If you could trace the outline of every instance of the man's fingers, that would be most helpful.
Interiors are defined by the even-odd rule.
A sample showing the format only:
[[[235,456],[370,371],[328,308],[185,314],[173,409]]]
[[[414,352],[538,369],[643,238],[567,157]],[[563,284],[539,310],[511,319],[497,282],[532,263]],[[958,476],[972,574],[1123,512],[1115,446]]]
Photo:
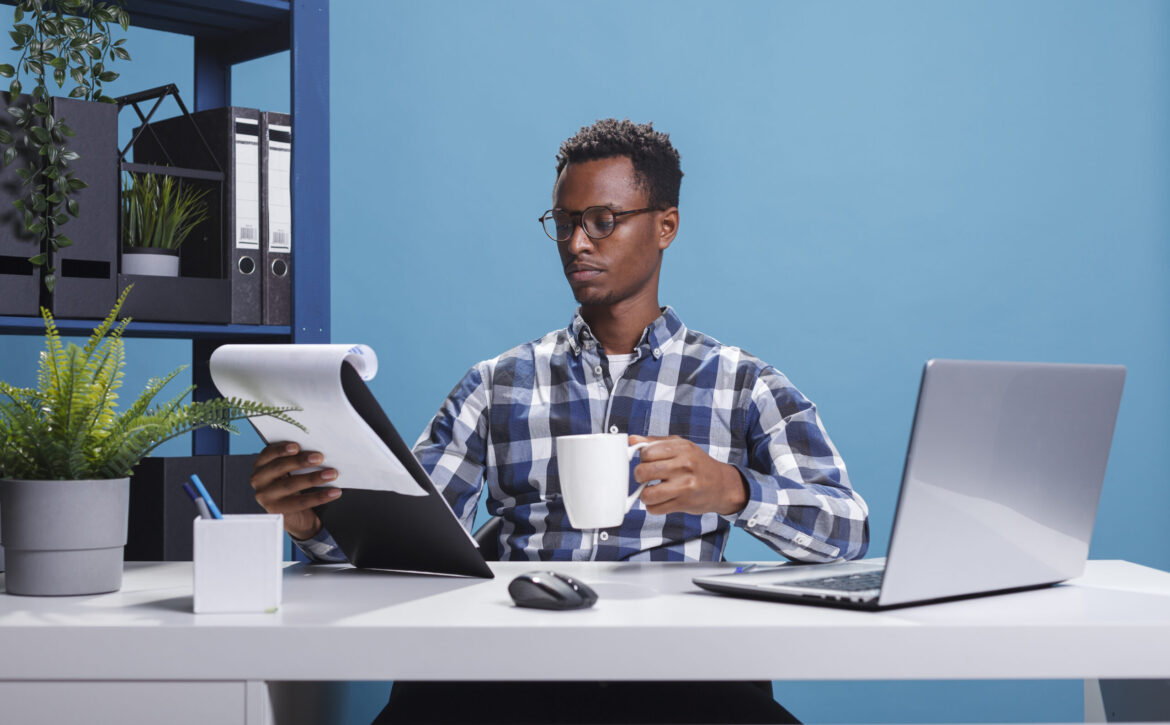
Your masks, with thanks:
[[[251,482],[254,489],[258,490],[284,475],[293,471],[318,465],[323,462],[323,456],[315,451],[308,451],[293,455],[282,455],[262,466],[258,465],[254,467]]]
[[[654,436],[628,435],[628,443],[631,445],[641,442],[649,442],[667,440],[673,436]]]
[[[271,513],[290,514],[300,512],[336,499],[342,494],[341,489],[331,487],[312,489],[296,494],[278,498],[265,505],[265,509]]]
[[[279,442],[267,445],[261,452],[254,463],[254,468],[259,468],[268,464],[279,457],[295,454],[300,450],[297,444],[289,442]]]
[[[691,458],[684,456],[676,456],[668,458],[644,462],[637,465],[634,470],[634,479],[639,482],[647,482],[653,480],[666,480],[674,477],[696,473],[696,465]]]
[[[680,486],[675,483],[666,481],[656,484],[648,485],[641,491],[640,498],[644,504],[648,506],[661,504],[678,497],[683,492]]]
[[[653,486],[648,486],[643,490],[641,498],[649,513],[653,515],[659,515],[671,512],[678,509],[674,505],[679,493],[676,488],[667,483]]]
[[[279,478],[262,487],[256,489],[256,498],[263,505],[274,504],[284,498],[299,496],[304,492],[329,483],[337,478],[337,472],[333,469],[325,469],[320,471]]]
[[[277,497],[295,495],[307,489],[326,484],[337,478],[337,471],[333,469],[324,469],[319,471],[284,477],[276,479],[263,489],[268,495]]]
[[[636,455],[643,461],[659,460],[677,455],[677,439],[673,438],[651,438],[644,441],[652,444],[639,450]],[[638,437],[632,435],[631,441]]]
[[[634,469],[634,480],[639,483],[646,483],[655,480],[664,480],[670,477],[675,470],[674,458],[663,461],[639,463]]]

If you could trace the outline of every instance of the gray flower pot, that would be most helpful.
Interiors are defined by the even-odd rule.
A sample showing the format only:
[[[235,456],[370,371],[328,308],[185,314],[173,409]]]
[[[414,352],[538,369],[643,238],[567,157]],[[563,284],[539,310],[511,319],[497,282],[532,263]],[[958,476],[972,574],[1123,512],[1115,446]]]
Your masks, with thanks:
[[[141,248],[128,248],[123,250],[122,257],[122,274],[132,275],[178,277],[180,266],[179,250],[168,250]]]
[[[57,596],[105,593],[120,590],[122,580],[123,552],[127,537],[129,478],[102,480],[68,481],[34,481],[0,480],[0,533],[6,556],[5,584],[8,594]]]

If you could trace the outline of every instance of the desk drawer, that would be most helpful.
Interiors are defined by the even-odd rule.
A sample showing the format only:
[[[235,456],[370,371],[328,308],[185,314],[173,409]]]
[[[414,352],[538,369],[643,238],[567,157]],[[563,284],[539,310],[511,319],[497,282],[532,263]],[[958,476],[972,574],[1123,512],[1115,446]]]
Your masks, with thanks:
[[[24,725],[59,725],[63,723],[87,723],[93,725],[124,725],[128,723],[165,723],[169,725],[246,723],[246,682],[114,682],[92,681],[42,682],[0,682],[0,700],[4,721]]]

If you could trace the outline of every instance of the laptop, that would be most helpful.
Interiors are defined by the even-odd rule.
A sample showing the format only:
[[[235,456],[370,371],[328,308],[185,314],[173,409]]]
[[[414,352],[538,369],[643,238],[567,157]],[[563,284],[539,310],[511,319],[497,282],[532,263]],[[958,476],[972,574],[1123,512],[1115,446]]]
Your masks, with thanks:
[[[1085,565],[1126,373],[1124,366],[944,360],[930,360],[924,366],[897,506],[886,558],[824,564],[775,564],[739,566],[733,573],[694,578],[694,583],[706,590],[728,595],[872,610],[1038,588],[1080,576]]]

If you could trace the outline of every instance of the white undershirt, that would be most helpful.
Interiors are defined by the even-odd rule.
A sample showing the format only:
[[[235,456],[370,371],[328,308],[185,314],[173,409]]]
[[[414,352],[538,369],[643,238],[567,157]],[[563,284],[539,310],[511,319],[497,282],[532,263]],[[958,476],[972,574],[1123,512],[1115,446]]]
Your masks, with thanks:
[[[634,354],[632,353],[621,355],[607,354],[610,378],[611,381],[617,381],[622,375],[633,359]]]

